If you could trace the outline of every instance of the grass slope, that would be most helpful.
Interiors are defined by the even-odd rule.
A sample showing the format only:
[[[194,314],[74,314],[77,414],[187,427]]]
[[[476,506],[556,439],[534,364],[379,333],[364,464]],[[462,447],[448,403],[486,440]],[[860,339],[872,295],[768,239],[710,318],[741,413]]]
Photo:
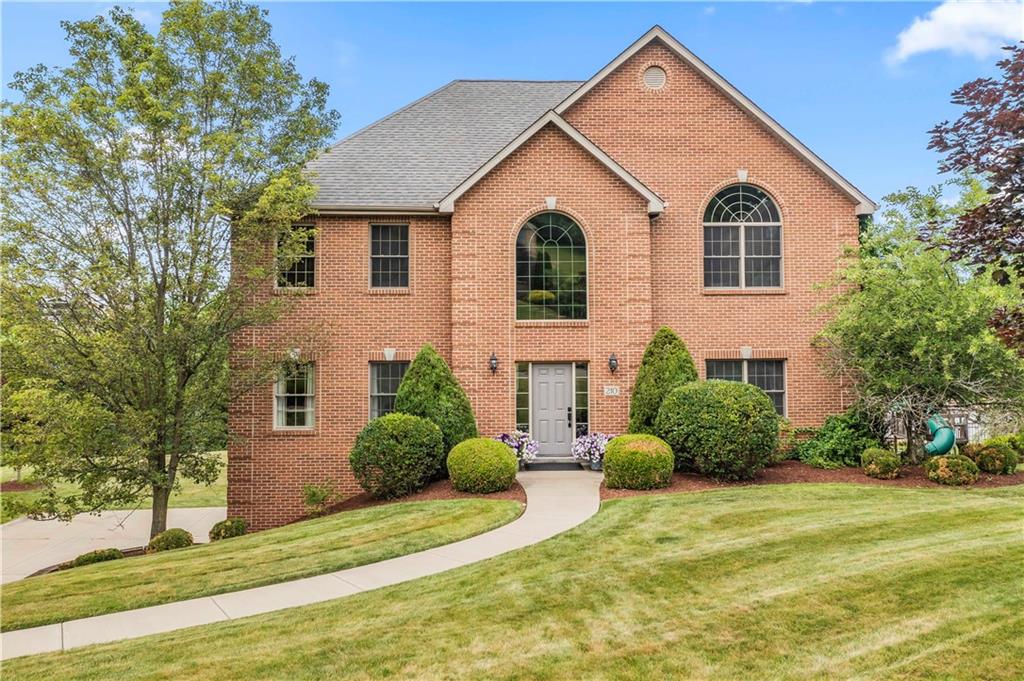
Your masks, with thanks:
[[[32,679],[358,679],[381,678],[574,679],[721,678],[725,679],[940,678],[1020,679],[1024,672],[1024,594],[1022,590],[1024,488],[961,490],[802,484],[737,488],[700,493],[641,497],[607,502],[599,514],[579,528],[538,545],[440,575],[322,604],[88,649],[12,660],[4,665],[5,681]]]
[[[227,489],[226,464],[226,452],[220,452],[219,457],[223,463],[217,480],[209,485],[201,484],[185,480],[180,481],[179,488],[171,494],[170,508],[193,508],[225,506]],[[0,501],[0,523],[5,523],[23,515],[16,509],[9,503],[17,498],[28,502],[41,494],[37,489],[15,492],[4,492]],[[0,467],[0,480],[6,481],[16,479],[16,472],[11,467]],[[78,492],[77,486],[70,484],[60,484],[57,489],[61,495],[69,495]],[[139,508],[146,509],[151,508],[151,499],[145,499],[140,504],[127,507],[112,507],[108,510],[118,510]],[[22,480],[31,481],[31,471],[25,471],[22,476]]]
[[[265,585],[348,568],[411,553],[472,536],[509,522],[520,514],[522,506],[519,502],[503,500],[466,499],[392,504],[336,514],[202,546],[87,566],[6,584],[0,594],[0,623],[5,631]]]

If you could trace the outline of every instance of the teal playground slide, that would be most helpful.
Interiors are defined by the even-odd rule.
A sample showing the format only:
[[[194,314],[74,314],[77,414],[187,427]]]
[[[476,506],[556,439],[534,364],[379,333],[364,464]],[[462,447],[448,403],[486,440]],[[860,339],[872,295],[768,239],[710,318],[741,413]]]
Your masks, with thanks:
[[[932,456],[942,455],[947,453],[955,446],[955,433],[953,429],[945,419],[940,414],[933,414],[927,421],[927,426],[932,437],[932,441],[925,444],[924,449],[927,455]]]

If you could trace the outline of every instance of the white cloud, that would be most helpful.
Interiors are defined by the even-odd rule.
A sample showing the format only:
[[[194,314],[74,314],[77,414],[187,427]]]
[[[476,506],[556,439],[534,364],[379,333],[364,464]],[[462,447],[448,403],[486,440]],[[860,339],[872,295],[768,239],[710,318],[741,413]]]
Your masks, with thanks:
[[[912,24],[899,34],[897,44],[886,56],[890,64],[899,64],[914,55],[932,51],[947,50],[957,55],[967,54],[980,59],[997,54],[1001,46],[1021,40],[1024,35],[1024,3],[1000,1],[995,2],[947,0],[923,17],[916,17]]]
[[[714,6],[706,6],[703,10],[703,14],[706,15],[713,15],[716,11],[716,7]]]

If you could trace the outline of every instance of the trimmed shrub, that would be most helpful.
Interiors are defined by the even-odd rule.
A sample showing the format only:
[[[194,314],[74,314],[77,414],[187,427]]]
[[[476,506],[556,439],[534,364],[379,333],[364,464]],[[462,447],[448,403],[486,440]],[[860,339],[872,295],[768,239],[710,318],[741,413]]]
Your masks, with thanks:
[[[320,484],[304,484],[302,490],[302,502],[306,509],[306,513],[307,517],[312,518],[320,517],[326,514],[332,504],[338,497],[334,483],[330,481]]]
[[[432,478],[443,460],[443,438],[439,427],[425,418],[401,413],[391,413],[370,421],[358,435],[350,457],[350,464],[355,477],[363,489],[375,497],[385,499],[397,498],[421,490]]]
[[[653,435],[645,434],[627,434],[613,438],[606,446],[604,458],[605,485],[610,488],[640,489],[650,489],[668,486],[671,482],[674,465],[673,449],[663,440]]]
[[[145,550],[147,554],[169,550],[183,548],[193,545],[194,541],[193,536],[185,530],[180,528],[172,528],[158,534],[150,540]]]
[[[693,360],[684,343],[672,329],[663,326],[656,333],[646,348],[637,374],[631,399],[628,432],[655,434],[655,422],[663,400],[671,390],[682,384],[697,380],[698,376]]]
[[[892,451],[878,448],[868,448],[862,453],[861,460],[862,469],[867,476],[880,479],[895,479],[899,474],[901,462],[900,457]]]
[[[459,491],[471,493],[489,493],[507,490],[514,483],[518,466],[516,455],[510,447],[496,440],[488,438],[473,438],[464,441],[455,446],[447,457],[447,468],[453,487]]]
[[[105,549],[100,549],[85,553],[75,558],[71,563],[71,567],[80,567],[86,565],[113,560],[120,559],[125,557],[122,551],[116,548],[107,548]]]
[[[430,344],[422,347],[404,375],[395,398],[394,411],[426,418],[440,428],[443,437],[442,452],[450,452],[453,447],[464,440],[477,437],[478,431],[470,402],[457,380],[444,360]],[[445,472],[443,455],[438,462],[437,476],[443,477]]]
[[[967,457],[960,455],[944,455],[929,458],[924,463],[924,467],[927,477],[931,480],[941,484],[959,486],[972,484],[977,481],[979,473],[977,465]]]
[[[677,470],[692,469],[718,479],[731,480],[752,478],[769,463],[778,446],[779,419],[771,399],[756,386],[739,382],[713,380],[688,383],[673,389],[662,404],[656,423],[657,434],[669,444],[674,452]]]
[[[811,438],[797,445],[795,451],[798,458],[805,463],[814,467],[826,469],[835,469],[847,466],[860,466],[862,453],[867,449],[877,449],[881,445],[873,433],[871,424],[855,411],[851,410],[843,414],[829,416]]]
[[[209,538],[211,542],[244,535],[247,533],[247,524],[245,520],[241,518],[231,518],[216,522],[209,532]]]
[[[988,439],[980,444],[966,445],[962,451],[963,455],[975,462],[980,471],[992,474],[1014,474],[1019,462],[1018,452],[1011,446],[1008,436]]]

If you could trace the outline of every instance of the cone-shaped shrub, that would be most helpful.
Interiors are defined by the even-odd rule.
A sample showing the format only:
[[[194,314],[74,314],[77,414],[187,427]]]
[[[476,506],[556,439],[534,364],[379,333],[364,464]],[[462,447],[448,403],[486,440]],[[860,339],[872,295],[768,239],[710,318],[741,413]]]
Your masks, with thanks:
[[[448,452],[461,441],[479,436],[469,400],[445,361],[430,344],[422,347],[404,375],[396,396],[394,408],[396,412],[418,416],[430,420],[441,429],[444,452]],[[439,473],[445,473],[442,460]]]
[[[636,378],[631,400],[628,431],[632,433],[655,434],[654,423],[663,400],[672,389],[682,384],[696,380],[698,376],[694,362],[684,343],[673,330],[667,327],[661,327],[646,347]]]

